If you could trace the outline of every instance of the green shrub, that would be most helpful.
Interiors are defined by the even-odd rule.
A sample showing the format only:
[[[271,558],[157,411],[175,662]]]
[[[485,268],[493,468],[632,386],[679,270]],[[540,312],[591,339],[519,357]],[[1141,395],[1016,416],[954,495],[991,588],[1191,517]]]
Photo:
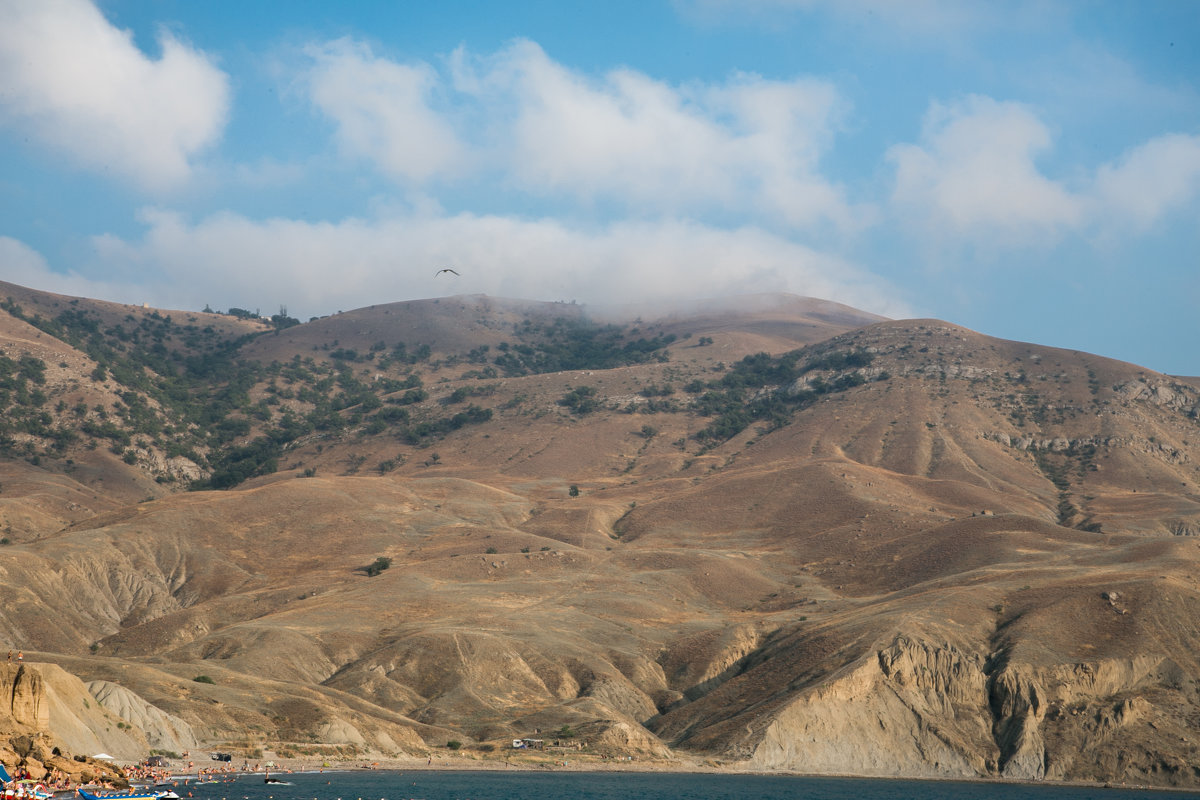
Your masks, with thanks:
[[[578,386],[559,399],[558,404],[567,408],[577,415],[583,415],[597,410],[600,406],[600,401],[596,398],[597,390],[592,386]]]
[[[389,557],[381,556],[365,568],[366,574],[370,577],[374,577],[391,566],[391,560]]]

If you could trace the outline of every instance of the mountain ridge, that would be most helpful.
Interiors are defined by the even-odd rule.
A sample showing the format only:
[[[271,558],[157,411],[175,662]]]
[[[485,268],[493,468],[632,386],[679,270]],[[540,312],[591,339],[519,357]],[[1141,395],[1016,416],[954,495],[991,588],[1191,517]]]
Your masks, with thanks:
[[[2,637],[90,681],[109,681],[188,726],[199,743],[224,746],[424,753],[453,739],[475,749],[550,730],[585,731],[591,752],[703,757],[736,768],[847,774],[1117,781],[1195,787],[1197,746],[1187,734],[1200,719],[1200,590],[1194,577],[1200,549],[1200,383],[1084,353],[996,339],[938,320],[885,320],[818,300],[750,297],[739,310],[591,318],[583,307],[468,296],[377,306],[310,322],[104,306],[26,291],[8,295],[0,317],[12,409],[0,474]]]

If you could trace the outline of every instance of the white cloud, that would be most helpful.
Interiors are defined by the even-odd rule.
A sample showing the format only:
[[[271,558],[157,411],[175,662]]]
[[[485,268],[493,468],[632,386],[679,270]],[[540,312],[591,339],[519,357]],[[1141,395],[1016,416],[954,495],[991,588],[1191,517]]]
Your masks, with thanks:
[[[1098,217],[1107,222],[1143,232],[1152,227],[1171,211],[1192,201],[1200,192],[1200,136],[1172,134],[1155,138],[1127,152],[1119,162],[1102,166],[1096,174],[1095,189]]]
[[[900,216],[917,221],[929,233],[1022,244],[1052,236],[1081,224],[1084,218],[1084,202],[1060,183],[1047,178],[1037,168],[1034,157],[1051,146],[1050,130],[1027,108],[1019,104],[999,102],[986,97],[973,96],[955,106],[934,105],[926,117],[920,145],[896,145],[889,150],[888,157],[896,166],[896,181],[892,202]]]
[[[736,75],[722,83],[672,86],[630,69],[619,69],[593,80],[551,59],[536,44],[523,40],[489,57],[474,59],[460,49],[451,59],[452,80],[444,84],[429,64],[401,64],[374,55],[367,45],[344,39],[305,49],[314,64],[305,79],[313,104],[337,124],[337,138],[345,153],[370,160],[395,179],[410,183],[448,176],[498,180],[538,198],[568,198],[586,205],[605,204],[651,215],[706,214],[743,219],[753,215],[791,228],[833,224],[838,229],[858,228],[871,210],[850,207],[841,188],[820,174],[820,159],[830,146],[844,104],[833,85],[815,80],[768,81],[754,75]]]
[[[935,104],[927,115],[920,144],[896,145],[887,152],[897,171],[891,207],[899,219],[917,224],[920,234],[935,242],[987,244],[1014,247],[1045,244],[1064,234],[1096,230],[1107,240],[1115,231],[1145,233],[1168,215],[1193,202],[1200,193],[1200,136],[1167,133],[1129,149],[1119,160],[1095,168],[1074,170],[1075,192],[1040,173],[1034,158],[1052,145],[1050,130],[1026,107],[976,96],[950,107]]]
[[[97,270],[124,269],[139,273],[145,296],[169,307],[260,307],[269,311],[284,303],[294,315],[309,315],[397,300],[462,293],[607,304],[778,291],[815,296],[890,315],[907,311],[884,281],[850,263],[757,229],[719,230],[691,222],[619,223],[597,231],[577,231],[556,220],[525,220],[496,216],[415,214],[371,220],[351,219],[336,223],[312,223],[286,219],[255,221],[233,214],[220,214],[193,224],[176,214],[154,210],[143,214],[149,230],[140,241],[128,241],[108,235],[95,239]],[[462,275],[452,280],[433,274],[442,265],[453,265]]]
[[[519,186],[532,193],[571,197],[586,202],[617,202],[641,212],[671,213],[739,209],[793,226],[811,226],[831,222],[840,227],[853,227],[857,214],[846,202],[841,189],[819,174],[819,160],[830,144],[844,103],[832,85],[816,80],[771,81],[742,73],[721,84],[669,85],[628,68],[615,69],[597,80],[563,66],[530,41],[519,41],[492,57],[473,62],[460,51],[455,58],[455,84],[462,93],[474,95],[484,109],[494,146],[491,157]]]
[[[136,48],[129,32],[116,29],[87,0],[0,0],[0,122],[26,132],[89,169],[117,174],[147,189],[163,190],[188,179],[194,157],[218,138],[225,123],[229,101],[228,78],[203,55],[165,31],[160,32],[161,58],[152,61]]]
[[[404,65],[376,57],[367,45],[348,39],[309,46],[304,52],[315,62],[306,77],[312,102],[336,123],[338,140],[347,154],[369,158],[394,178],[420,182],[442,173],[457,171],[464,154],[452,125],[430,105],[438,85],[437,73],[427,64]]]

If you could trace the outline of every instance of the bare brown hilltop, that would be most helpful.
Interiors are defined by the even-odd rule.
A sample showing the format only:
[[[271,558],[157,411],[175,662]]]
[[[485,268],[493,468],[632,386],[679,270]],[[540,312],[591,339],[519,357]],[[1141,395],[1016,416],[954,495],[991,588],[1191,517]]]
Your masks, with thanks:
[[[1200,785],[1200,572],[1200,383],[1089,354],[997,340],[939,320],[887,320],[807,297],[765,296],[657,313],[598,314],[584,307],[472,296],[386,304],[314,320],[161,310],[61,297],[2,284],[0,467],[0,637],[35,667],[87,683],[55,719],[10,722],[12,735],[38,729],[70,750],[102,745],[123,758],[201,748],[339,757],[425,753],[458,742],[465,752],[499,753],[516,738],[541,738],[588,754],[697,759],[726,768],[846,774],[1106,781],[1192,787]]]

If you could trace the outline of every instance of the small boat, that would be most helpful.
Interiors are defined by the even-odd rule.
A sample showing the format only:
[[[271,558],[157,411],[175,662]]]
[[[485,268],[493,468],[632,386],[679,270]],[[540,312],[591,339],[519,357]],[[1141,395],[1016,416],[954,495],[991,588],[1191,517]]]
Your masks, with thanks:
[[[264,772],[264,784],[276,785],[291,786],[291,783],[271,776],[268,768],[268,770]]]

